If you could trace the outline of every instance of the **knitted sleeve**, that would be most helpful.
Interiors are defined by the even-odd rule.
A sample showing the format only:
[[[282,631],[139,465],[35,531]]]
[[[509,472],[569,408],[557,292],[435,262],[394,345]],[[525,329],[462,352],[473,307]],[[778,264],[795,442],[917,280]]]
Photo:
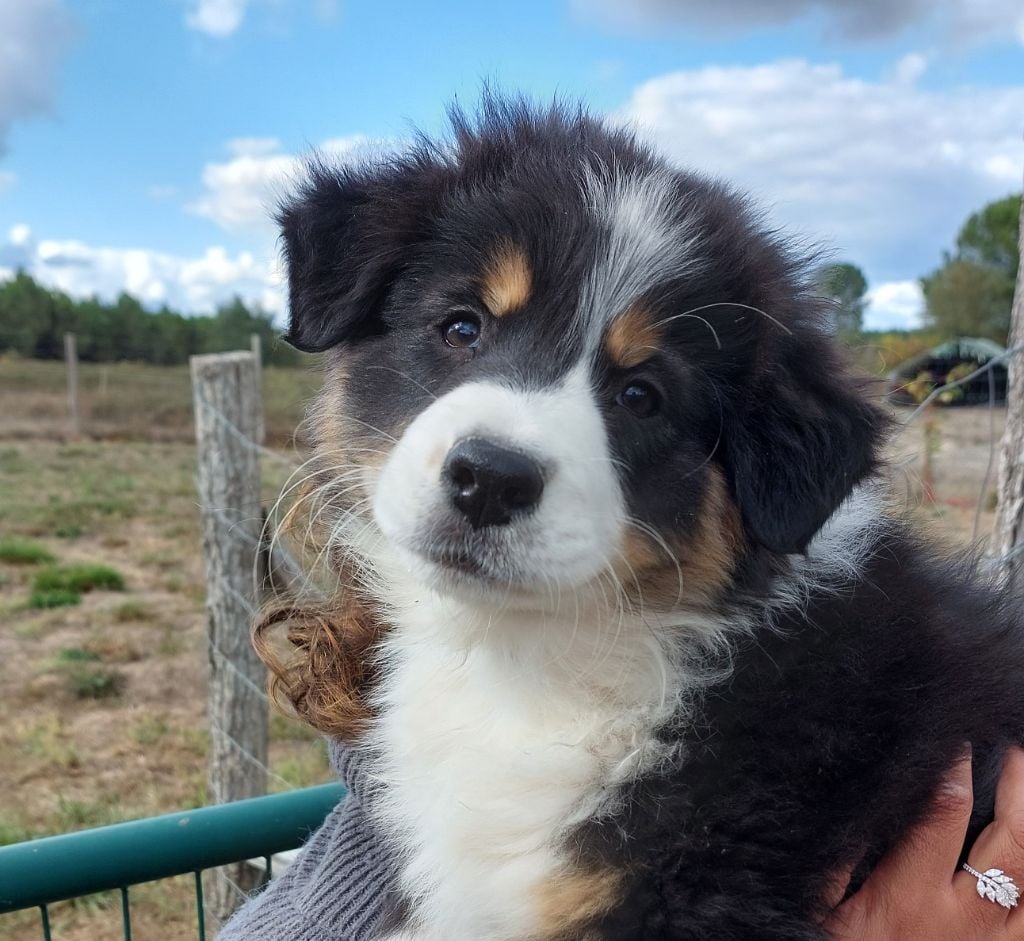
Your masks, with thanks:
[[[295,861],[282,874],[240,908],[217,935],[217,941],[372,941],[384,914],[384,902],[397,874],[397,861],[372,828],[361,807],[366,779],[359,759],[355,754],[332,741],[330,745],[332,763],[349,792],[302,848]]]

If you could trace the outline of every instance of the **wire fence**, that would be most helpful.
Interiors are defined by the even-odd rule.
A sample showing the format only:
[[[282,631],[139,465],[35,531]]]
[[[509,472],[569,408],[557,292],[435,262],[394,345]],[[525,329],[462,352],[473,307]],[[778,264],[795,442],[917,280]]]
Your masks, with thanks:
[[[997,403],[994,370],[998,367],[1024,361],[1024,344],[1018,344],[993,357],[962,377],[936,384],[898,425],[890,440],[897,442],[909,430],[922,422],[936,403],[944,401],[950,393],[974,382],[982,376],[986,376],[988,392],[987,453],[985,468],[975,497],[970,543],[977,549],[982,542],[985,547],[977,554],[979,569],[988,572],[998,572],[1024,552],[1024,545],[1018,545],[998,554],[991,552],[991,533],[981,533],[982,514],[989,499],[990,488],[1000,436],[995,421]],[[903,466],[917,462],[919,455],[913,455]],[[927,443],[922,451],[927,452]]]

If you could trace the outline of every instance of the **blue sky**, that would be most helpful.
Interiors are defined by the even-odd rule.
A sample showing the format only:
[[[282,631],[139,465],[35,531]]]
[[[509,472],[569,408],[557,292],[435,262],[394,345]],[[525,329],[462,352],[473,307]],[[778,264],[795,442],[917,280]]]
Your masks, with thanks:
[[[471,105],[483,79],[542,98],[560,94],[581,99],[613,121],[630,123],[679,163],[725,177],[756,195],[773,220],[863,266],[872,285],[870,326],[914,325],[922,306],[916,279],[939,263],[965,215],[986,201],[1020,189],[1024,157],[1024,10],[1018,0],[757,0],[528,0],[514,4],[361,2],[337,0],[0,0],[0,158],[0,278],[20,267],[78,296],[133,291],[148,302],[204,312],[237,292],[280,313],[283,303],[273,231],[265,210],[309,147],[324,147],[344,161],[374,148],[400,145],[412,126],[441,131],[444,105],[454,97]]]

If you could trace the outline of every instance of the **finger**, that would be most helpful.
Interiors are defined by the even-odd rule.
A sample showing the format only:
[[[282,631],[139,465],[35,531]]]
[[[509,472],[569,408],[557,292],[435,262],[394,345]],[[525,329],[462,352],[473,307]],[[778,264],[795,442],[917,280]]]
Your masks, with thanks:
[[[996,818],[1009,824],[1024,817],[1024,749],[1013,747],[1007,751],[997,788],[995,806],[995,814]]]
[[[838,906],[843,899],[849,886],[855,866],[851,864],[836,872],[830,879],[823,895],[823,901],[826,909],[830,910]]]
[[[973,806],[973,793],[971,773],[971,757],[969,753],[956,761],[940,785],[927,816],[885,857],[869,878],[868,885],[897,887],[901,892],[914,885],[920,891],[948,890],[965,840]]]
[[[1024,885],[1024,752],[1015,748],[1007,752],[997,787],[995,819],[982,832],[968,852],[968,861],[973,868],[983,873],[990,869],[999,869],[1019,887]],[[976,916],[991,924],[1005,920],[1015,910],[1005,908],[977,894],[978,878],[962,871],[957,878],[957,894],[964,906],[971,906]],[[1023,922],[1014,916],[1014,925]]]

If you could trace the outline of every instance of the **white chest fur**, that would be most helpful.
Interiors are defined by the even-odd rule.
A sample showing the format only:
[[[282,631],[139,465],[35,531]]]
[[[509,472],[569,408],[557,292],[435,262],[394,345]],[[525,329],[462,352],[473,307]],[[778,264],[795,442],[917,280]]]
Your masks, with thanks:
[[[377,766],[386,785],[373,810],[382,825],[401,840],[407,855],[402,888],[412,901],[418,927],[395,937],[440,941],[501,941],[537,935],[538,893],[563,870],[562,837],[575,824],[613,806],[617,785],[658,757],[651,732],[672,711],[680,687],[663,651],[648,627],[639,639],[636,630],[593,630],[593,625],[554,623],[536,616],[508,614],[474,626],[460,622],[467,612],[442,611],[430,604],[410,614],[388,641],[388,673],[380,692],[381,716],[372,739]],[[479,631],[472,639],[461,628]]]

